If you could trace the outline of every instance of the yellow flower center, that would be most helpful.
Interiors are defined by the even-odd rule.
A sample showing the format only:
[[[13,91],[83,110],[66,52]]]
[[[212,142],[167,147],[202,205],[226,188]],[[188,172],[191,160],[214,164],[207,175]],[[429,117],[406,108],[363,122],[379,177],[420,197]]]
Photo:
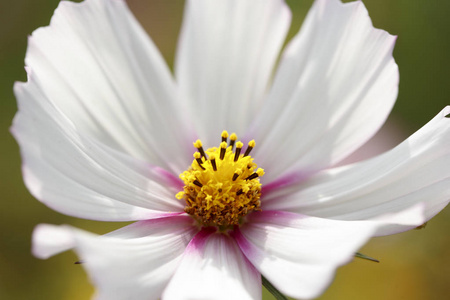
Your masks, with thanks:
[[[179,175],[185,185],[183,190],[176,195],[176,199],[184,199],[186,203],[185,212],[191,215],[204,226],[213,226],[224,227],[238,225],[243,217],[251,212],[260,210],[261,183],[258,178],[264,175],[264,169],[258,168],[249,154],[256,144],[254,140],[249,142],[245,153],[241,154],[243,143],[237,140],[236,134],[232,133],[228,144],[228,133],[223,130],[221,146],[210,148],[204,151],[201,141],[197,140],[194,144],[198,151],[194,153],[194,159],[188,170]]]

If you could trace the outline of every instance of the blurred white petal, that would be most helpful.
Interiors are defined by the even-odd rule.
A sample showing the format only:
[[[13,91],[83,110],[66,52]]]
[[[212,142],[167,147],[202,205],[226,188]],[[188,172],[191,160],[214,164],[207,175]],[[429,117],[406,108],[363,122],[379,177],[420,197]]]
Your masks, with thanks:
[[[409,226],[403,226],[404,222],[400,222],[397,228],[389,226],[378,234],[387,234],[404,231],[412,228],[431,218],[446,206],[450,199],[450,174],[446,166],[450,165],[450,119],[446,116],[450,114],[450,106],[448,106],[426,125],[397,147],[375,158],[350,165],[323,171],[302,184],[283,188],[267,193],[263,200],[263,209],[274,209],[291,211],[326,218],[345,220],[364,220],[376,218],[385,214],[398,213],[421,203],[424,205],[424,219],[417,217],[416,223],[412,220]],[[391,215],[388,223],[394,222]],[[403,213],[398,218],[403,219]]]
[[[276,211],[262,211],[264,212],[250,214],[247,219],[248,223],[242,226],[234,235],[241,249],[253,265],[280,291],[286,295],[294,298],[309,299],[319,296],[331,282],[337,267],[351,261],[355,253],[372,235],[378,226],[375,222],[339,221],[323,219],[291,213]]]
[[[291,12],[283,0],[269,0],[253,1],[233,0],[227,1],[187,0],[183,24],[179,40],[176,63],[176,76],[182,93],[189,105],[189,109],[199,137],[209,146],[214,145],[222,130],[235,131],[238,135],[242,135],[258,111],[272,73],[272,69],[277,58],[290,24]]]
[[[39,87],[35,73],[29,75],[29,82],[16,84],[15,89],[19,105],[19,111],[16,116],[11,130],[21,146],[23,162],[23,174],[26,185],[36,198],[56,210],[69,215],[91,219],[114,221],[125,221],[154,218],[167,213],[179,213],[183,211],[183,206],[174,196],[179,187],[173,177],[161,169],[117,152],[80,132],[69,119],[62,114],[45,96],[44,92]]]
[[[257,117],[248,136],[255,139],[259,144],[255,151],[256,160],[267,170],[264,182],[268,182],[278,179],[280,175],[295,171],[312,172],[334,165],[357,149],[374,135],[385,121],[397,97],[399,76],[397,66],[392,56],[395,38],[384,31],[374,28],[363,3],[359,1],[343,4],[337,0],[318,0],[313,5],[299,33],[288,45],[283,54],[272,87],[262,111]]]
[[[68,250],[73,248],[76,244],[71,228],[64,226],[58,226],[46,224],[41,224],[36,226],[33,233],[32,242],[32,253],[37,257],[43,259],[47,259],[52,256]]]
[[[234,240],[226,234],[216,234],[210,231],[204,230],[197,235],[187,247],[182,260],[177,270],[164,293],[162,299],[167,300],[174,299],[178,300],[183,299],[221,299],[225,300],[232,299],[261,299],[261,276],[245,257]]]
[[[168,68],[157,49],[127,7],[125,1],[90,0],[79,3],[62,1],[53,15],[50,26],[38,29],[30,36],[26,57],[26,64],[39,79],[39,86],[46,98],[71,120],[78,130],[115,149],[180,174],[185,167],[185,163],[191,156],[189,145],[194,135],[189,130],[175,84]]]
[[[113,300],[130,299],[159,299],[164,289],[174,272],[188,243],[195,234],[196,230],[192,218],[185,216],[137,222],[105,236],[98,236],[69,226],[39,225],[34,232],[33,247],[33,252],[37,257],[45,258],[60,251],[66,250],[71,246],[78,253],[83,265],[87,270],[97,289],[97,299]],[[61,242],[61,247],[56,249],[57,242]]]

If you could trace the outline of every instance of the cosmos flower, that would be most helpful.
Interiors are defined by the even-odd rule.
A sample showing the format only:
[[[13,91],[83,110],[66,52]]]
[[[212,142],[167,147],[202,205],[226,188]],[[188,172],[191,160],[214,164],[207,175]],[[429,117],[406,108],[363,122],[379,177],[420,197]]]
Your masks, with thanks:
[[[450,197],[450,149],[450,107],[446,108],[420,130],[394,149],[369,160],[340,167],[334,167],[372,137],[386,119],[396,99],[398,88],[398,69],[392,56],[395,37],[373,27],[363,2],[342,3],[337,0],[316,0],[299,33],[281,51],[290,23],[291,13],[283,0],[230,0],[226,1],[188,0],[178,46],[173,77],[158,51],[122,0],[87,0],[82,3],[61,2],[48,26],[37,30],[30,36],[26,58],[28,82],[14,85],[19,107],[11,130],[20,145],[25,183],[33,195],[52,209],[71,216],[102,221],[137,221],[102,237],[68,226],[38,225],[33,236],[33,254],[44,259],[68,249],[75,249],[97,288],[97,299],[261,299],[261,281],[267,279],[278,291],[295,298],[315,298],[330,284],[337,267],[351,261],[358,249],[370,238],[409,230],[426,222],[447,205]]]

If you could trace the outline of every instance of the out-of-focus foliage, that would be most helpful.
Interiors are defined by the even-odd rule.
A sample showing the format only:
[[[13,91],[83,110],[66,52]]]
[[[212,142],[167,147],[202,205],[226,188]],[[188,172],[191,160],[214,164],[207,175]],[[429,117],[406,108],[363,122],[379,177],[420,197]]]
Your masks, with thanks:
[[[73,264],[77,259],[73,253],[65,253],[45,261],[38,260],[31,256],[30,251],[32,228],[39,223],[70,224],[99,233],[104,233],[123,225],[80,220],[59,214],[46,207],[31,197],[21,181],[19,148],[8,131],[17,106],[12,91],[13,81],[26,81],[23,63],[28,35],[35,29],[48,23],[59,0],[0,0],[0,113],[1,173],[0,177],[1,197],[0,224],[0,299],[89,299],[93,291],[81,266]],[[439,0],[365,0],[374,25],[399,36],[394,56],[400,67],[401,78],[399,99],[390,118],[392,122],[400,123],[403,130],[401,140],[424,124],[449,102],[450,86],[448,82],[450,75],[450,21],[448,17],[450,2]],[[335,281],[320,299],[445,299],[450,293],[449,283],[450,267],[450,237],[448,233],[450,209],[446,209],[423,229],[389,237],[373,239],[361,252],[380,259],[380,265],[358,259],[339,270]],[[129,4],[161,50],[164,56],[171,65],[182,15],[183,0],[128,0]],[[312,2],[311,0],[287,0],[293,11],[293,23],[290,35],[295,34]],[[384,147],[393,147],[392,141],[399,141],[388,137]],[[390,135],[388,127],[383,134]]]

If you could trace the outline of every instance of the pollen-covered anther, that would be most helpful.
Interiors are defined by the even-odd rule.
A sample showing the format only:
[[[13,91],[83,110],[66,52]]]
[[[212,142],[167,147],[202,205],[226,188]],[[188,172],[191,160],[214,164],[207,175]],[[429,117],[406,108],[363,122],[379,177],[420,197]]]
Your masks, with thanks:
[[[224,130],[221,135],[222,139],[223,140],[221,141],[226,143],[227,141],[228,136],[228,132],[225,130]]]
[[[263,175],[264,175],[264,170],[262,169],[258,169],[257,171],[246,178],[246,180],[251,180],[259,177]]]
[[[193,183],[194,184],[199,187],[201,187],[199,188],[203,187],[203,183],[202,185],[198,180],[194,180]]]
[[[239,142],[236,143],[236,151],[234,157],[234,162],[238,162],[237,161],[239,158],[240,153],[243,146],[243,143],[239,141]]]
[[[206,157],[206,155],[202,146],[202,142],[199,140],[195,140],[197,141],[193,143],[194,147],[196,147],[200,153],[202,157]]]
[[[205,170],[205,169],[202,165],[203,163],[201,157],[202,157],[200,153],[199,152],[195,152],[194,155],[193,155],[198,164],[201,169]]]
[[[242,173],[242,171],[240,170],[235,170],[237,171],[233,174],[232,181],[235,181]]]
[[[222,142],[220,145],[220,159],[223,160],[225,156],[227,145],[227,143],[226,142]]]
[[[204,152],[202,142],[198,139],[193,145],[199,151],[194,153],[194,159],[189,169],[179,175],[185,185],[182,191],[177,194],[175,198],[186,201],[185,212],[191,215],[203,226],[215,226],[223,229],[240,224],[244,216],[251,212],[260,210],[261,183],[258,178],[264,175],[264,170],[257,167],[249,153],[256,146],[253,140],[249,142],[245,155],[240,154],[244,143],[237,141],[237,135],[231,133],[229,146],[227,144],[228,132],[222,131],[220,147],[209,148]],[[232,151],[236,144],[236,152]]]
[[[231,146],[231,150],[233,150],[234,145],[237,139],[237,135],[234,133],[233,132],[230,136],[230,139],[229,146]]]
[[[215,156],[216,155],[212,154],[210,156],[210,160],[212,167],[214,171],[217,171],[217,166]]]
[[[255,147],[255,142],[256,141],[252,140],[248,143],[248,146],[245,152],[244,157],[248,156],[253,148]]]

